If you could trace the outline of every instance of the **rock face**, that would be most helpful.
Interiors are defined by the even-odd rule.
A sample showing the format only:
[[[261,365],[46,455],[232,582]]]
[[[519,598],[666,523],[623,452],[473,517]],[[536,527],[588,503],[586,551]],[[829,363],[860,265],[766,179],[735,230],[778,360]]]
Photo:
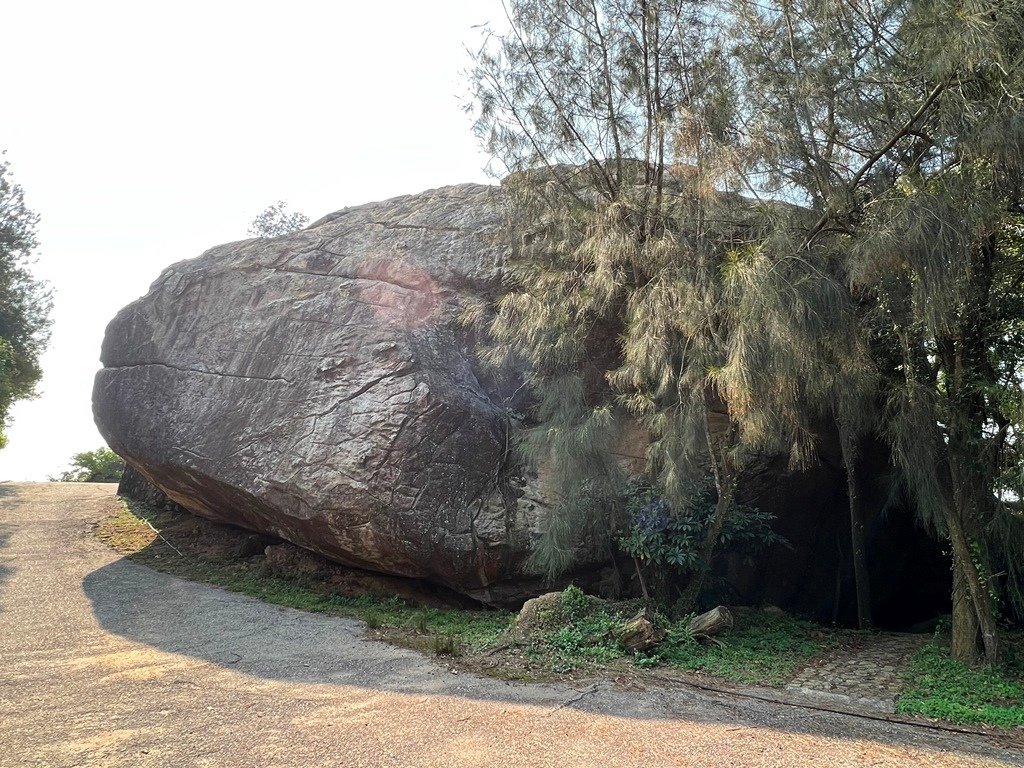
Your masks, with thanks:
[[[539,512],[510,456],[506,400],[481,380],[469,338],[456,321],[466,297],[490,296],[501,287],[502,255],[488,240],[496,221],[492,187],[464,185],[342,210],[291,236],[230,243],[164,270],[147,295],[121,311],[107,329],[93,397],[96,422],[110,446],[171,499],[196,514],[275,535],[352,566],[435,581],[487,602],[512,602],[537,590],[522,569]]]

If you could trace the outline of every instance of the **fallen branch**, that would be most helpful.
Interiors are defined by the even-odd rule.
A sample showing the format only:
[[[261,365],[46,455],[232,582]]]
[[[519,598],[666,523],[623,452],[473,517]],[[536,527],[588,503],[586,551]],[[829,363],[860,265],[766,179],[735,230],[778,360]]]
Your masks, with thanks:
[[[147,518],[139,516],[139,519],[146,523],[149,528],[166,544],[182,558],[188,560],[189,558],[185,555],[167,539],[163,535],[159,530],[155,528]]]
[[[577,694],[577,695],[570,698],[550,710],[545,716],[549,716],[562,709],[581,700],[585,697],[596,692],[597,692],[599,686],[595,683]]]

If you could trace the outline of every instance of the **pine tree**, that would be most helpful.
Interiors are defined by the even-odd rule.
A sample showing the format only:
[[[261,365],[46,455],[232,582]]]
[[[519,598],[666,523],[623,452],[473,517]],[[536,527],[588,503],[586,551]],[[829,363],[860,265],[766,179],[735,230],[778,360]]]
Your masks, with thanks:
[[[734,508],[736,477],[742,458],[737,425],[732,422],[709,374],[724,363],[730,322],[723,301],[725,255],[746,236],[745,204],[737,195],[720,195],[722,153],[729,143],[732,83],[704,5],[688,2],[520,1],[509,4],[510,33],[491,37],[477,55],[473,81],[480,112],[477,127],[503,175],[508,239],[513,245],[514,286],[500,301],[488,328],[495,340],[491,362],[523,364],[536,402],[533,427],[522,433],[525,454],[544,469],[549,494],[557,500],[535,558],[540,569],[552,574],[569,566],[571,533],[584,524],[607,524],[625,484],[614,451],[624,425],[639,422],[649,435],[649,466],[664,496],[682,506],[695,474],[710,469],[717,487],[717,507],[700,555],[705,566],[695,573],[683,597],[691,604],[696,600],[721,533]]]

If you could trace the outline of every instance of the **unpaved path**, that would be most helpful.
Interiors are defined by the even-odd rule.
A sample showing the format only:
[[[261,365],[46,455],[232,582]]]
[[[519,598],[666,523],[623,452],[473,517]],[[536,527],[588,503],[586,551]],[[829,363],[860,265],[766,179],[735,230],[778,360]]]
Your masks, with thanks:
[[[414,653],[362,638],[358,622],[300,612],[159,573],[122,559],[90,536],[90,526],[115,504],[112,485],[0,484],[0,766],[238,766],[374,766],[497,766],[508,767],[645,766],[969,766],[1023,764],[1022,755],[988,740],[679,689],[632,692],[600,687],[582,692],[561,685],[514,685],[452,672]]]

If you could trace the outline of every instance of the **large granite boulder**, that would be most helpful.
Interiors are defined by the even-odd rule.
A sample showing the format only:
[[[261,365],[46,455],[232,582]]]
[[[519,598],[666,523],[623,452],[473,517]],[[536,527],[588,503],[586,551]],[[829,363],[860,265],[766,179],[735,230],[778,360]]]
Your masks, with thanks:
[[[166,269],[144,297],[122,310],[108,326],[94,390],[95,419],[108,444],[173,501],[204,517],[276,535],[351,566],[433,580],[487,602],[504,603],[532,594],[538,587],[522,569],[540,509],[510,452],[507,399],[483,382],[468,337],[457,321],[464,298],[493,295],[501,285],[503,254],[489,242],[496,220],[492,187],[462,185],[339,211],[292,235],[227,244]],[[595,562],[581,551],[581,568]]]
[[[226,244],[166,269],[146,295],[120,312],[107,329],[93,396],[96,421],[105,439],[140,476],[192,513],[287,540],[349,566],[439,583],[486,603],[509,606],[547,590],[524,566],[545,509],[534,479],[524,473],[510,444],[509,413],[524,406],[487,377],[477,362],[474,337],[458,323],[465,302],[500,295],[505,253],[491,241],[498,219],[492,186],[463,185],[346,209],[291,235]],[[835,448],[825,439],[820,464],[800,473],[787,472],[783,457],[766,457],[749,469],[740,486],[743,499],[777,516],[779,531],[793,543],[753,562],[729,564],[725,601],[771,601],[826,619],[850,612],[845,481]],[[595,576],[615,548],[598,536],[578,541],[576,578]],[[872,542],[889,541],[898,549],[922,538],[909,529],[894,536],[882,514],[871,525]],[[621,446],[624,462],[641,465],[646,438],[634,429]],[[884,476],[885,458],[868,475]]]

